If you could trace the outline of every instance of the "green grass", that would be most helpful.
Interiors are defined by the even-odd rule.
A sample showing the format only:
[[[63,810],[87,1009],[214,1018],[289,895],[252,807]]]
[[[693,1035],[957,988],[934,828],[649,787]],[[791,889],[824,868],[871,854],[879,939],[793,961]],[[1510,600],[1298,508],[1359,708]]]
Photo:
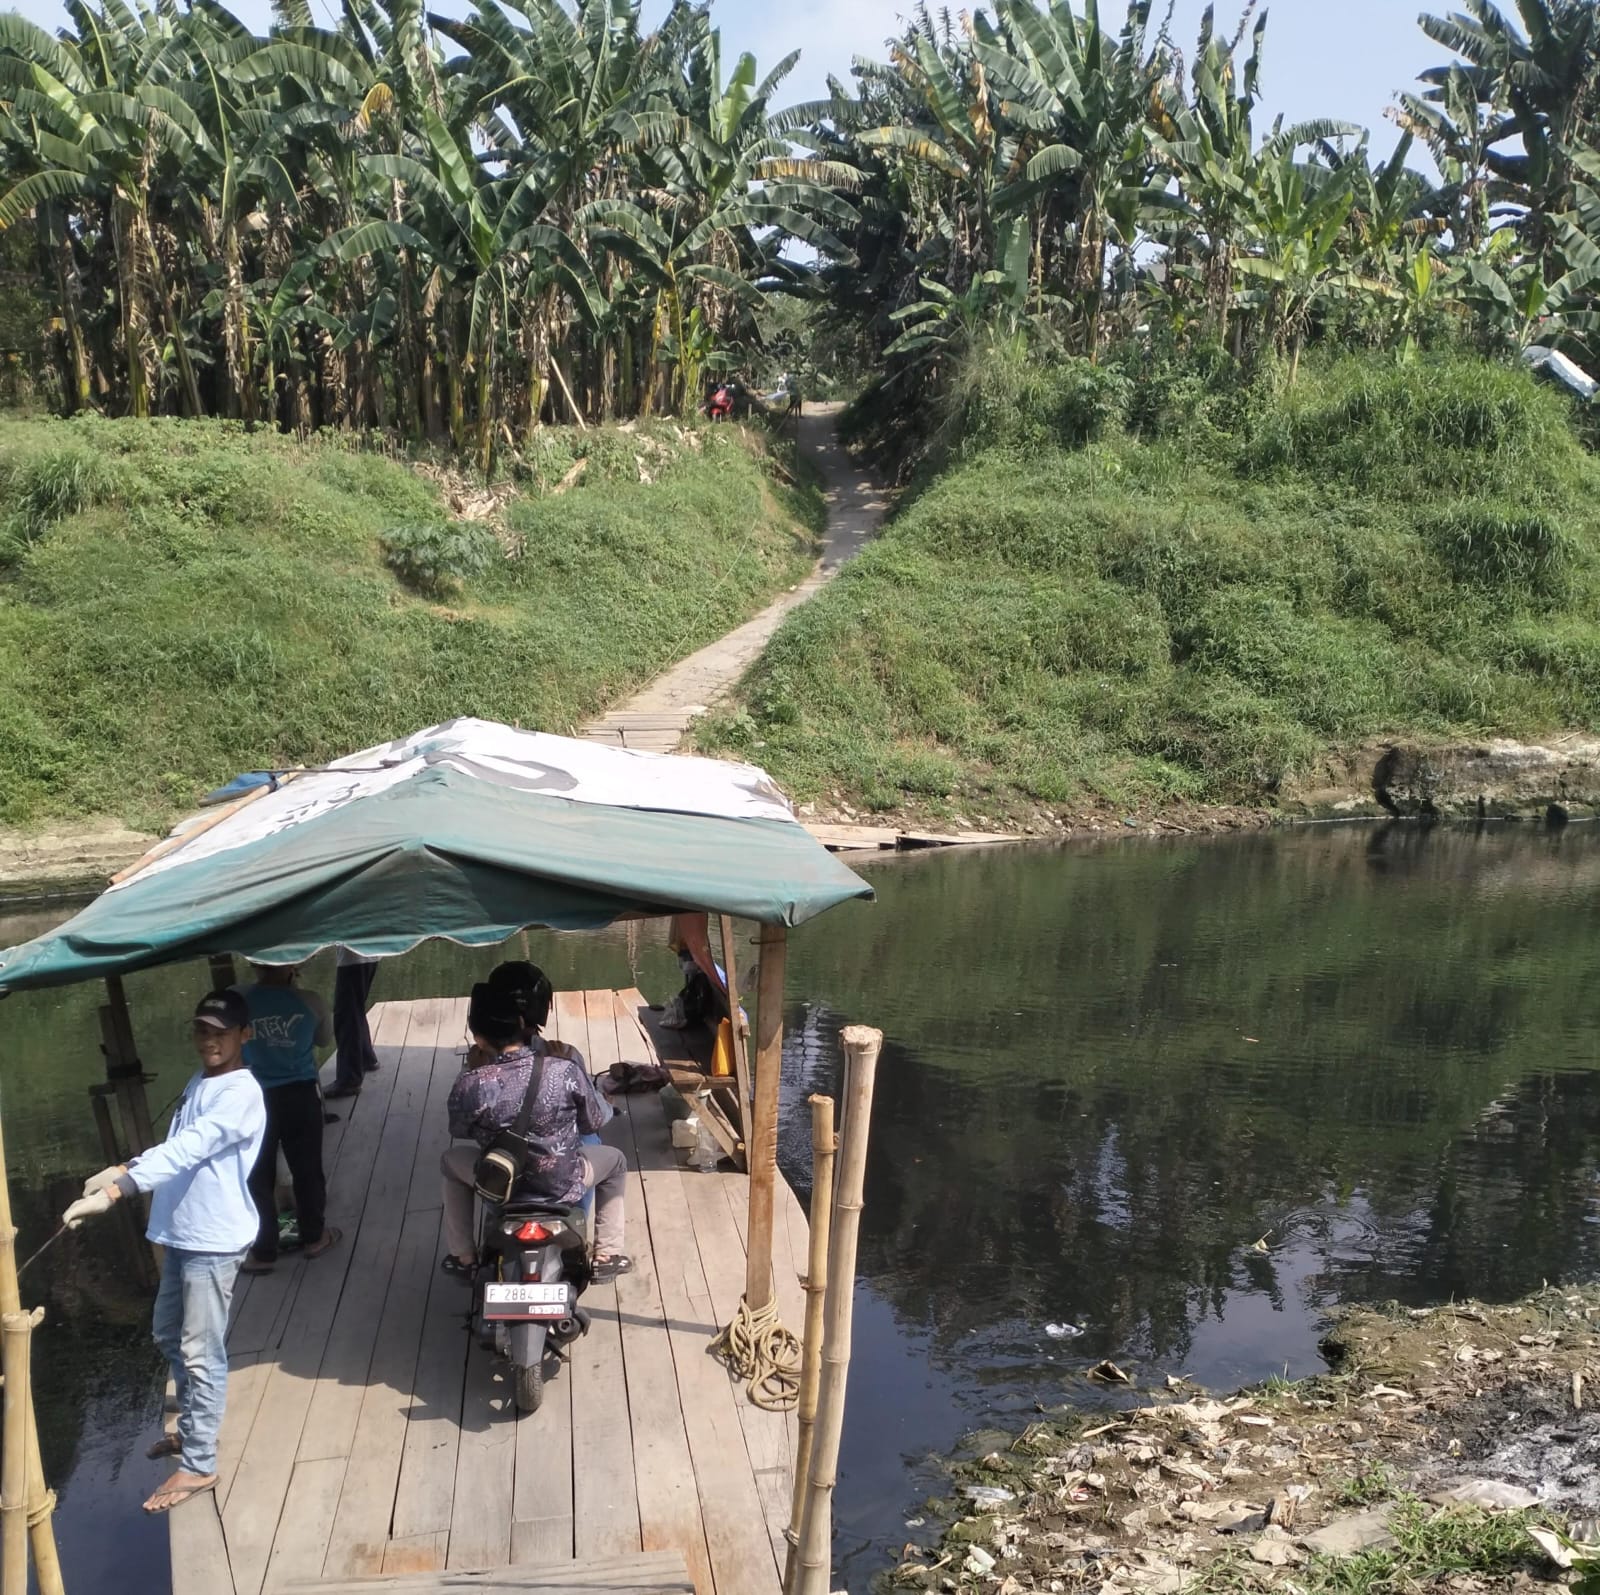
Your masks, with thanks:
[[[1389,1525],[1397,1543],[1390,1549],[1368,1549],[1340,1559],[1314,1555],[1293,1581],[1307,1595],[1405,1595],[1460,1575],[1509,1581],[1517,1573],[1542,1573],[1542,1557],[1527,1535],[1528,1526],[1548,1523],[1546,1514],[1519,1511],[1489,1512],[1474,1508],[1439,1510],[1410,1498],[1399,1499]],[[1190,1587],[1195,1595],[1225,1595],[1258,1587],[1260,1569],[1241,1551],[1214,1561],[1201,1572]]]
[[[454,525],[435,485],[403,462],[331,443],[248,435],[228,423],[0,422],[0,823],[21,827],[71,815],[108,814],[145,826],[168,819],[210,786],[244,768],[316,761],[464,713],[562,731],[753,612],[807,569],[819,509],[814,493],[791,491],[733,428],[685,434],[674,426],[551,438],[545,452],[566,469],[586,453],[589,468],[569,493],[544,495],[537,470],[506,507],[504,535],[482,559],[484,530]]]
[[[840,796],[866,808],[1025,814],[1036,805],[1272,802],[1329,749],[1388,734],[1439,738],[1600,726],[1600,469],[1574,436],[1567,402],[1517,370],[1465,358],[1409,367],[1356,358],[1304,375],[1287,395],[1252,388],[1219,363],[1181,379],[1161,366],[1088,376],[1080,365],[1028,368],[1007,348],[957,387],[961,437],[876,545],[783,627],[746,679],[739,703],[703,727],[702,746],[760,760],[801,799]]]

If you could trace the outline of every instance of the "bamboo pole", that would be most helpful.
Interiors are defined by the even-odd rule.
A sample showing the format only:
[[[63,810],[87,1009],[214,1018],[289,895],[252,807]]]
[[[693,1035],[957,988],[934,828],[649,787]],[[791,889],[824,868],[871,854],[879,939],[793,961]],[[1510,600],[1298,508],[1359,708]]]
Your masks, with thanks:
[[[108,1001],[99,1011],[107,1076],[117,1095],[123,1130],[123,1140],[130,1158],[139,1155],[155,1143],[142,1065],[139,1058],[124,986],[120,976],[107,976],[105,980]]]
[[[865,1166],[876,1068],[883,1038],[881,1031],[862,1026],[848,1026],[840,1033],[846,1051],[846,1078],[829,1254],[822,1372],[794,1582],[788,1595],[827,1595],[830,1585],[833,1492],[835,1488],[851,1347],[853,1300]]]
[[[0,1363],[4,1370],[3,1433],[4,1458],[0,1481],[0,1595],[26,1595],[28,1582],[27,1482],[27,1432],[29,1377],[29,1344],[32,1330],[42,1312],[31,1314],[19,1312],[0,1314]]]
[[[772,1247],[775,1184],[777,1176],[777,1138],[782,1049],[783,1002],[787,931],[783,925],[762,925],[760,933],[760,962],[757,977],[757,1049],[752,1122],[746,1134],[750,1189],[748,1202],[746,1305],[753,1313],[773,1300]]]
[[[786,1592],[793,1590],[807,1479],[812,1452],[821,1368],[824,1311],[826,1298],[836,1144],[833,1098],[815,1093],[809,1100],[812,1113],[812,1154],[813,1174],[810,1207],[808,1267],[804,1287],[806,1294],[802,1368],[798,1400],[798,1434],[784,1588]]]
[[[4,1392],[4,1461],[0,1465],[0,1504],[2,1508],[12,1457],[24,1457],[24,1518],[32,1548],[34,1569],[40,1595],[64,1595],[52,1518],[56,1498],[45,1486],[36,1419],[31,1399],[31,1381],[26,1367],[14,1382],[10,1365],[6,1365]],[[15,1255],[16,1228],[13,1224],[3,1134],[3,1120],[0,1120],[0,1358],[5,1354],[4,1324],[13,1317],[28,1317],[21,1313],[19,1281]],[[12,1445],[10,1402],[19,1385],[23,1396],[23,1444],[20,1451]],[[13,1585],[8,1577],[0,1578],[0,1595],[26,1595],[26,1573],[21,1584]],[[0,1547],[0,1575],[4,1572],[4,1550]],[[42,1308],[33,1318],[42,1317]],[[0,1524],[0,1540],[5,1531]]]
[[[729,1009],[731,1038],[739,1103],[738,1130],[748,1146],[752,1130],[751,1119],[751,1082],[748,1054],[748,1037],[740,1017],[741,999],[733,920],[729,915],[719,916]]]

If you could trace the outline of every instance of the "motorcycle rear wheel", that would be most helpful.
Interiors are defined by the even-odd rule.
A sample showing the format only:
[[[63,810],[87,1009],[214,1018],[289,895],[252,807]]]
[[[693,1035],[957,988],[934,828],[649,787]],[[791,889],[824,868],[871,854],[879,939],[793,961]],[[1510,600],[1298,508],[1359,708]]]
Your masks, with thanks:
[[[538,1410],[543,1400],[545,1379],[542,1359],[534,1366],[517,1366],[514,1371],[514,1395],[517,1411],[524,1413],[532,1413]]]

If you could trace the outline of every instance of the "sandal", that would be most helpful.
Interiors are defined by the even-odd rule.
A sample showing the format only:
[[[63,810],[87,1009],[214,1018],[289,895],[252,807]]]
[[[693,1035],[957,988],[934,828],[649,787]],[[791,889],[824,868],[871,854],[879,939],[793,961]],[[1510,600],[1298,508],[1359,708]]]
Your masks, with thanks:
[[[476,1262],[464,1263],[453,1254],[447,1254],[441,1259],[440,1268],[444,1273],[463,1282],[470,1283],[475,1279],[478,1266]]]
[[[144,1510],[153,1515],[166,1513],[194,1497],[214,1490],[218,1481],[217,1475],[193,1475],[180,1472],[174,1475],[144,1503]]]
[[[613,1254],[604,1258],[597,1258],[593,1266],[592,1279],[597,1282],[606,1282],[631,1272],[634,1266],[632,1259],[624,1254]]]
[[[182,1443],[176,1433],[162,1435],[162,1439],[150,1446],[145,1454],[148,1459],[155,1460],[163,1458],[180,1456],[182,1451]]]
[[[342,1238],[342,1231],[334,1227],[326,1227],[320,1239],[311,1245],[301,1247],[301,1255],[307,1259],[313,1259],[320,1256],[337,1244]]]
[[[240,1264],[240,1272],[249,1275],[261,1275],[273,1272],[276,1264],[276,1259],[261,1259],[251,1250]]]

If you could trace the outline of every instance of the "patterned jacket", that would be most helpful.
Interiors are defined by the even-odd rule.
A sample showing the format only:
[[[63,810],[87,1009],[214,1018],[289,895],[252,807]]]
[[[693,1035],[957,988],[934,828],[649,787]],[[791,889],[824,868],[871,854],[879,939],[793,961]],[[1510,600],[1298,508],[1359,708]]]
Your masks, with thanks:
[[[592,1085],[583,1056],[575,1047],[540,1040],[545,1062],[539,1093],[528,1126],[528,1135],[549,1142],[553,1149],[549,1159],[537,1158],[528,1169],[527,1183],[551,1201],[571,1205],[582,1199],[584,1189],[579,1156],[582,1134],[597,1134],[615,1112]],[[463,1070],[452,1088],[448,1101],[449,1130],[453,1138],[476,1141],[482,1148],[515,1122],[526,1093],[537,1054],[530,1046],[520,1046],[501,1054],[494,1062]],[[544,1190],[538,1176],[545,1162],[552,1167],[564,1164],[577,1171],[563,1191]]]

